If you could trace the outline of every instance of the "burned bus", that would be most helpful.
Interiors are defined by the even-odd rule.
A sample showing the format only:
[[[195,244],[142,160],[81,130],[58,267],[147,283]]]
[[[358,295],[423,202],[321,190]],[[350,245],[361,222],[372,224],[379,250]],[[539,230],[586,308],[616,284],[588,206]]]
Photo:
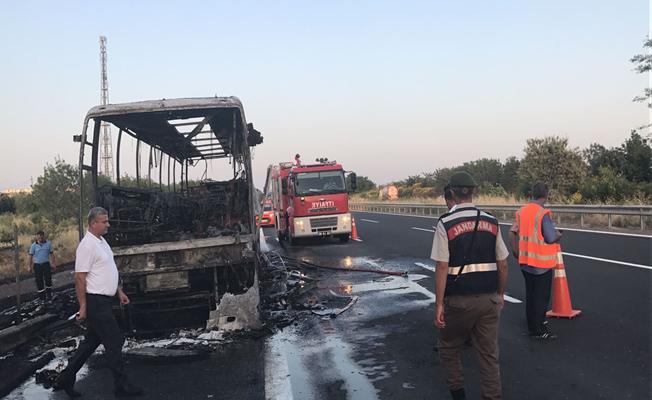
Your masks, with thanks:
[[[74,138],[80,145],[79,161],[80,181],[79,226],[80,239],[85,232],[86,215],[90,206],[101,206],[108,210],[110,226],[105,238],[112,247],[124,290],[130,297],[132,303],[122,312],[126,330],[136,334],[163,331],[171,328],[204,325],[226,329],[252,328],[258,326],[258,238],[255,225],[255,204],[250,147],[262,143],[262,135],[246,122],[242,103],[236,97],[214,97],[155,100],[93,107],[85,116],[82,134]]]

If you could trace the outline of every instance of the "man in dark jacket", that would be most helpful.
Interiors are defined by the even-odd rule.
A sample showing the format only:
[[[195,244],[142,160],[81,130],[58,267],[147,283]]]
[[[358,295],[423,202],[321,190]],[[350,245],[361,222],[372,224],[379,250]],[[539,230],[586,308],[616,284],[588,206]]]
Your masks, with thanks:
[[[507,258],[509,253],[502,239],[498,222],[493,216],[478,209],[471,202],[476,185],[474,180],[467,172],[458,172],[451,177],[450,184],[456,208],[440,217],[436,228],[432,257],[436,262],[436,306],[435,325],[440,329],[438,345],[440,360],[447,374],[447,384],[454,400],[465,399],[464,378],[460,352],[468,338],[478,353],[483,399],[501,399],[502,395],[499,364],[498,331],[500,312],[504,303],[503,297],[507,281]]]

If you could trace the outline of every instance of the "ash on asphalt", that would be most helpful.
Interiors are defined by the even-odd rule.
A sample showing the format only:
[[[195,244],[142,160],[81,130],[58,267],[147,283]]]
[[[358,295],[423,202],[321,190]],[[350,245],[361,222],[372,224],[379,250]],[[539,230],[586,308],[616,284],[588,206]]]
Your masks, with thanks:
[[[320,265],[337,266],[343,268],[365,268],[389,271],[409,271],[406,277],[343,271],[321,270],[308,272],[321,290],[358,296],[359,300],[354,306],[334,319],[327,318],[306,320],[301,325],[289,327],[268,340],[267,347],[273,349],[266,362],[289,377],[284,385],[267,385],[274,390],[267,398],[288,398],[288,393],[295,399],[324,399],[445,398],[449,393],[443,381],[423,373],[423,369],[432,370],[438,356],[434,350],[435,334],[432,321],[433,311],[434,297],[434,282],[431,271],[415,266],[414,262],[425,260],[406,257],[385,259],[367,256],[367,249],[358,243],[336,244],[327,239],[305,241],[291,247],[279,249],[272,245],[272,250],[281,251],[292,257]],[[275,379],[267,377],[268,382]]]

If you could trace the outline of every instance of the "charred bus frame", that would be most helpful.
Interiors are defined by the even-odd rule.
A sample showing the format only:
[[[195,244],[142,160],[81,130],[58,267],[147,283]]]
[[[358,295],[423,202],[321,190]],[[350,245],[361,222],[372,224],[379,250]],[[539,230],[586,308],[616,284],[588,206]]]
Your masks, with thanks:
[[[94,107],[88,113],[84,121],[82,134],[73,138],[80,143],[79,164],[79,235],[84,235],[84,221],[89,203],[108,208],[111,227],[106,237],[114,249],[117,264],[126,287],[136,298],[132,312],[151,313],[153,309],[173,313],[195,306],[208,309],[207,319],[217,325],[220,318],[230,322],[238,319],[238,315],[221,315],[217,307],[224,294],[240,295],[256,285],[255,277],[258,266],[258,243],[254,217],[255,191],[253,185],[250,148],[262,142],[262,137],[246,120],[241,102],[236,97],[214,97],[147,101]],[[100,185],[99,163],[102,123],[110,123],[118,129],[115,153],[115,181]],[[190,169],[203,161],[207,165],[202,178],[206,177],[209,160],[228,159],[232,165],[233,179],[222,182],[203,179],[191,186]],[[121,145],[126,134],[136,141],[136,162],[135,187],[122,184]],[[143,145],[149,145],[148,170],[146,176],[140,169]],[[158,329],[156,321],[151,321],[141,330],[150,331]],[[91,193],[85,193],[85,176],[90,173]],[[158,179],[152,177],[153,169],[158,169]],[[91,120],[94,124],[91,134],[89,128]],[[130,323],[129,330],[137,329]],[[251,315],[243,320],[252,321]]]

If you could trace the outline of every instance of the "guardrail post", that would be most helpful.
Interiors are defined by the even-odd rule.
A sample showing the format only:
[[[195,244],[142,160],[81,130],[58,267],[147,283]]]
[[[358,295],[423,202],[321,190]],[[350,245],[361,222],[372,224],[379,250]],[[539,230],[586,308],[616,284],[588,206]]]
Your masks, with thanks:
[[[20,310],[21,302],[21,293],[20,270],[20,260],[19,256],[20,252],[19,239],[18,230],[18,226],[14,224],[14,260],[16,275],[15,280],[16,278],[16,285],[17,289],[16,298],[16,304],[17,310]]]
[[[611,230],[612,228],[612,216],[610,213],[606,215],[608,215],[608,229]]]
[[[580,227],[583,228],[584,228],[584,213],[580,213]]]
[[[646,230],[645,229],[645,221],[643,209],[641,207],[640,212],[640,226],[642,231]]]

